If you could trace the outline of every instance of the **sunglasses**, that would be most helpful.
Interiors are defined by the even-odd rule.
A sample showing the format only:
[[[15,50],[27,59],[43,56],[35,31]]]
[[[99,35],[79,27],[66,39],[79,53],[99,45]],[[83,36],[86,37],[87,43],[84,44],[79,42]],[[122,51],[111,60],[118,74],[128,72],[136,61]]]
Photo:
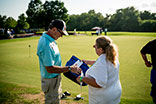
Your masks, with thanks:
[[[58,31],[61,35],[65,35],[63,32],[62,33],[60,29],[57,29]]]
[[[94,45],[93,44],[93,48],[96,48],[98,46]]]

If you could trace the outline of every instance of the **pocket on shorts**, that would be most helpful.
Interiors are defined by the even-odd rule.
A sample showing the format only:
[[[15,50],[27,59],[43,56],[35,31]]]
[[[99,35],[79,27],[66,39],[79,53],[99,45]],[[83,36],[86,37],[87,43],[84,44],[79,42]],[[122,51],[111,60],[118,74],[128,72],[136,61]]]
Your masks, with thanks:
[[[46,80],[42,79],[41,82],[41,87],[43,92],[46,93],[48,92],[49,88],[49,84],[48,80]]]

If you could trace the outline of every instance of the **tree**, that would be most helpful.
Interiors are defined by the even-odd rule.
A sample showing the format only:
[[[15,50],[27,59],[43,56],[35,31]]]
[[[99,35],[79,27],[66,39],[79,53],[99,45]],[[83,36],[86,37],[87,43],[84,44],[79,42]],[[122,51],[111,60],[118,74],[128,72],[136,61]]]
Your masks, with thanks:
[[[99,12],[97,14],[94,10],[90,10],[88,13],[88,18],[89,22],[88,26],[89,25],[88,31],[89,30],[92,28],[96,26],[100,27],[104,27],[104,23],[105,24],[103,15]],[[87,27],[87,26],[86,25],[86,27]]]
[[[138,10],[134,10],[136,9],[133,7],[128,7],[124,9],[121,9],[117,10],[115,14],[113,14],[110,20],[111,22],[111,29],[117,31],[139,31],[139,25],[140,19]]]
[[[145,20],[141,21],[140,27],[141,29],[141,31],[146,32],[156,32],[156,20]]]
[[[4,16],[1,16],[0,14],[0,28],[4,28],[5,26],[6,18],[8,17]]]
[[[3,38],[7,38],[6,34],[4,32],[6,31],[4,31],[6,19],[8,17],[4,16],[1,16],[0,14],[0,39]]]
[[[111,18],[111,14],[106,14],[106,17],[104,19],[103,24],[104,22],[103,29],[108,28],[106,29],[110,30],[110,26],[111,24],[110,20]]]
[[[41,23],[40,18],[43,18],[39,16],[41,15],[40,14],[42,10],[41,6],[42,8],[42,2],[39,0],[31,0],[28,6],[28,8],[26,12],[27,16],[28,16],[27,20],[30,25],[31,28],[39,28],[40,26],[40,21]]]
[[[24,29],[28,29],[29,27],[29,25],[24,14],[25,13],[21,14],[18,18],[17,24],[16,28],[19,33],[19,30]]]
[[[91,28],[96,26],[103,27],[104,25],[105,24],[103,15],[101,13],[97,13],[93,10],[89,10],[91,11],[88,11],[88,13],[83,13],[80,15],[71,15],[69,20],[67,24],[68,29],[70,30],[74,30],[76,28],[78,30],[86,31],[91,30]]]
[[[141,13],[137,10],[132,6],[133,7],[130,7],[119,9],[114,14],[110,15],[111,14],[106,14],[106,17],[102,17],[104,16],[100,13],[97,13],[93,10],[88,11],[87,13],[83,13],[79,15],[70,15],[69,17],[69,21],[67,22],[67,26],[68,30],[74,31],[72,30],[76,29],[82,31],[87,31],[91,29],[91,28],[95,26],[102,27],[103,29],[106,28],[111,31],[132,31],[130,32],[137,31],[145,31],[141,29],[145,29],[146,31],[145,26],[146,28],[148,24],[148,31],[155,31],[154,25],[156,28],[154,21],[150,21],[152,20],[156,20],[156,13],[152,13],[148,12],[149,13],[146,13],[151,15],[147,18],[152,18],[148,21],[141,20],[140,14]],[[152,29],[149,29],[150,28]]]
[[[69,21],[67,23],[67,28],[68,30],[72,30],[73,31],[75,29],[81,30],[79,28],[79,20],[78,22],[79,15],[70,15],[69,17]]]
[[[9,17],[6,19],[5,26],[6,30],[7,28],[14,29],[16,27],[17,23],[15,19],[11,17]]]
[[[69,18],[68,17],[68,13],[67,15],[68,10],[64,7],[64,3],[60,1],[56,0],[57,1],[47,1],[43,4],[43,8],[44,12],[43,11],[44,15],[44,18],[43,16],[45,23],[44,21],[45,25],[46,30],[47,29],[49,25],[50,22],[55,19],[61,19],[65,21],[66,22],[67,22]]]
[[[46,1],[43,5],[42,2],[39,0],[31,0],[30,4],[29,2],[28,8],[26,12],[27,16],[28,16],[27,21],[28,19],[28,23],[29,23],[31,28],[43,28],[43,26],[46,30],[48,27],[50,22],[54,19],[61,19],[65,21],[66,23],[68,20],[68,13],[67,15],[68,10],[64,7],[64,3],[60,1],[56,0],[57,1]]]
[[[152,13],[151,15],[151,19],[154,20],[156,20],[156,13]]]
[[[117,31],[121,30],[121,24],[120,20],[121,22],[122,13],[122,9],[120,9],[116,11],[116,13],[111,16],[110,23],[111,23],[110,30],[114,30]]]
[[[144,12],[140,12],[140,16],[141,20],[146,20],[151,19],[151,15],[152,15],[150,12],[145,10]]]

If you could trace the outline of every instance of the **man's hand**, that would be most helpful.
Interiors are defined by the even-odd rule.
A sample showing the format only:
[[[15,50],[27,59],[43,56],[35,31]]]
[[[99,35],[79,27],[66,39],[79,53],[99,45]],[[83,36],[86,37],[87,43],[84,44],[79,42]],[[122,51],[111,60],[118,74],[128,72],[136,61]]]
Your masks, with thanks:
[[[81,72],[81,68],[80,68],[76,66],[70,66],[71,68],[71,72],[78,74],[82,73]]]
[[[150,61],[146,61],[145,64],[147,67],[151,67],[151,65],[152,65]]]
[[[148,61],[146,54],[141,53],[141,54],[146,66],[149,67],[153,66],[152,65],[150,61]]]

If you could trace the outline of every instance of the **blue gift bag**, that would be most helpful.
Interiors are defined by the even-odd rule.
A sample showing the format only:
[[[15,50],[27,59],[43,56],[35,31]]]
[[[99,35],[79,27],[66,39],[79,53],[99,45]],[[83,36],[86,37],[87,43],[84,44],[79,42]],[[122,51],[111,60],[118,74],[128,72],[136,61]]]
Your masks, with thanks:
[[[85,75],[85,74],[89,67],[88,66],[88,65],[83,62],[75,56],[72,56],[66,64],[66,66],[69,66],[76,65],[82,69],[83,73],[84,77]],[[79,84],[76,79],[80,74],[73,73],[70,71],[62,74],[64,74],[64,76],[65,76],[76,83]],[[82,85],[82,86],[86,86],[87,84],[83,82]]]

